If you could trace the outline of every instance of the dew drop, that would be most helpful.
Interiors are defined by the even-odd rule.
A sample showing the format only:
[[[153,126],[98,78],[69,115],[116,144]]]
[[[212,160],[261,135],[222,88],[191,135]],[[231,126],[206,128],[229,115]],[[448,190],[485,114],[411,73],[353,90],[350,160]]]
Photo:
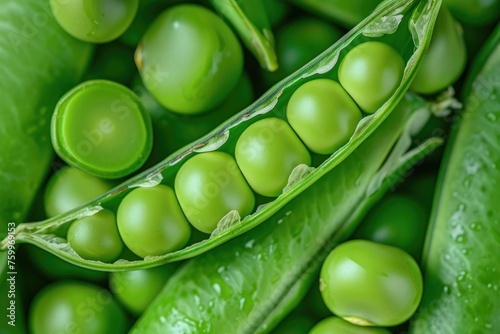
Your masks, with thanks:
[[[486,114],[487,119],[491,122],[495,122],[497,120],[497,116],[494,113],[490,112]]]
[[[470,183],[471,183],[469,179],[465,179],[463,183],[463,185],[465,188],[469,188],[470,187]]]
[[[212,285],[212,286],[217,294],[220,295],[221,293],[221,288],[219,284],[216,283]]]
[[[244,296],[243,298],[241,298],[239,302],[239,306],[240,310],[243,310],[244,305],[246,300],[245,300]]]
[[[255,240],[253,239],[245,243],[245,248],[249,249],[253,248],[253,246],[255,242]]]

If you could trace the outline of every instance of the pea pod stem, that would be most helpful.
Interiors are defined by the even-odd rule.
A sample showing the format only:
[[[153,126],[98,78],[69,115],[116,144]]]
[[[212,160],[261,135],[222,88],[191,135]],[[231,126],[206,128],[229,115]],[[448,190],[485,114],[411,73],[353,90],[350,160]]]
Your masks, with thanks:
[[[231,23],[238,33],[247,47],[257,59],[262,67],[269,71],[275,71],[278,67],[277,59],[274,47],[274,42],[272,32],[263,6],[260,0],[245,1],[225,0],[211,0],[213,7]]]

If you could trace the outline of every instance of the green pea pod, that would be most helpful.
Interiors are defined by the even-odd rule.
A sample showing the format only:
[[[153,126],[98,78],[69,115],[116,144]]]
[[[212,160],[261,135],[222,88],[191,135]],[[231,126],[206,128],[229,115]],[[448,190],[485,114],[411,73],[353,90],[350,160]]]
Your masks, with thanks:
[[[431,36],[432,30],[441,2],[437,0],[413,1],[394,0],[384,3],[362,24],[351,31],[324,52],[302,68],[275,86],[254,103],[199,140],[177,151],[155,166],[118,186],[111,191],[83,206],[56,217],[50,218],[42,222],[19,225],[16,230],[16,241],[20,243],[32,243],[74,264],[96,270],[115,271],[146,268],[199,255],[235,237],[252,229],[272,216],[284,206],[314,184],[346,158],[390,115],[406,92],[420,64]],[[228,212],[219,222],[210,237],[179,250],[135,260],[119,259],[112,263],[107,263],[82,259],[68,244],[64,234],[75,219],[92,215],[104,209],[115,210],[124,196],[137,187],[152,187],[161,183],[172,187],[177,172],[184,163],[193,156],[213,151],[234,155],[237,140],[245,129],[263,119],[281,119],[285,124],[287,104],[292,94],[305,82],[319,78],[337,79],[338,64],[349,50],[367,41],[379,41],[389,45],[400,54],[405,63],[403,76],[401,82],[395,86],[395,90],[376,111],[362,118],[349,140],[332,154],[323,156],[322,161],[314,167],[298,165],[288,177],[289,181],[280,195],[261,205],[250,214],[243,217],[235,210]],[[0,245],[0,249],[6,249],[5,239]]]
[[[500,120],[500,24],[496,29],[478,56],[464,86],[465,110],[456,121],[452,138],[449,143],[442,167],[423,255],[424,291],[422,302],[417,314],[413,320],[410,333],[459,333],[465,330],[469,333],[496,333],[500,331],[500,302],[499,279],[500,265],[496,253],[500,247],[500,212],[497,207],[500,196],[499,178],[500,153],[498,149]]]
[[[53,157],[53,153],[50,138],[50,121],[51,113],[59,97],[79,80],[90,59],[92,49],[90,45],[76,40],[61,29],[53,17],[48,0],[3,0],[0,4],[0,74],[0,100],[2,105],[0,115],[0,235],[5,235],[7,221],[24,220],[35,194],[47,173]]]
[[[424,124],[429,115],[422,100],[407,97],[380,127],[344,161],[314,184],[268,219],[266,223],[218,248],[193,259],[177,271],[170,279],[160,294],[136,323],[131,333],[237,333],[241,334],[258,333],[268,333],[303,297],[329,251],[353,232],[368,208],[378,200],[415,162],[442,142],[439,138],[432,138],[408,152],[412,142],[410,134]]]
[[[261,67],[269,71],[275,71],[278,66],[276,54],[274,48],[274,40],[266,12],[261,0],[243,0],[238,1],[234,0],[210,0],[214,8],[231,23],[240,36],[243,42],[249,50],[256,58],[259,62]]]

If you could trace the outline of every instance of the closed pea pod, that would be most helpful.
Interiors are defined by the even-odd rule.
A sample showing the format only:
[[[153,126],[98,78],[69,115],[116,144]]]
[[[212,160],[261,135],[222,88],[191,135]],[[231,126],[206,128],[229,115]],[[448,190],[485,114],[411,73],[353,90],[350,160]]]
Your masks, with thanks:
[[[234,210],[241,216],[246,216],[253,210],[255,201],[253,193],[243,177],[234,160],[229,154],[218,152],[205,152],[190,159],[180,168],[175,180],[175,187],[180,204],[190,223],[199,230],[205,233],[211,233],[216,228],[217,224],[229,211]]]
[[[117,212],[117,222],[120,235],[127,246],[132,252],[141,257],[145,257],[149,255],[159,255],[179,249],[185,245],[188,241],[191,233],[190,227],[183,214],[180,208],[172,188],[164,185],[158,185],[151,188],[142,188],[136,189],[128,194],[121,202]]]
[[[288,182],[288,177],[294,168],[300,164],[311,165],[311,158],[309,153],[300,140],[286,122],[277,118],[268,118],[256,122],[246,129],[242,134],[236,144],[235,152],[236,160],[243,174],[254,191],[264,196],[274,197],[279,195]]]
[[[324,154],[330,154],[347,142],[354,132],[362,116],[359,109],[351,98],[337,82],[329,79],[318,79],[306,83],[297,89],[291,97],[287,106],[287,117],[292,127],[308,148],[315,153]]]

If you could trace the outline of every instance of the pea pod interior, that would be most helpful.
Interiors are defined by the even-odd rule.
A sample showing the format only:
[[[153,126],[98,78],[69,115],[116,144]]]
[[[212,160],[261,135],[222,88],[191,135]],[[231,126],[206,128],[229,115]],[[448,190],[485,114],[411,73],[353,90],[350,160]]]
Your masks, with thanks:
[[[394,0],[386,2],[364,21],[316,58],[293,74],[279,83],[250,106],[201,139],[178,151],[147,171],[129,180],[102,196],[77,209],[39,223],[23,224],[17,227],[16,241],[32,243],[70,262],[93,269],[109,271],[150,267],[195,256],[255,227],[277,212],[283,206],[317,181],[351,154],[383,121],[392,112],[407,90],[419,66],[429,41],[441,0],[413,1]],[[313,166],[298,165],[288,177],[288,183],[277,198],[260,198],[259,206],[251,213],[241,218],[237,211],[229,211],[218,223],[209,238],[176,251],[161,255],[147,256],[143,259],[130,261],[123,258],[111,263],[81,259],[68,244],[64,234],[75,219],[94,214],[104,209],[115,211],[124,197],[135,187],[154,187],[160,183],[172,187],[177,173],[184,163],[194,156],[205,152],[218,151],[234,157],[236,143],[245,130],[260,120],[272,118],[277,118],[286,122],[286,108],[291,95],[304,83],[315,79],[324,78],[338,81],[338,70],[339,64],[347,53],[358,45],[369,41],[377,41],[392,47],[402,58],[405,66],[401,81],[390,96],[379,108],[369,115],[364,114],[355,131],[348,141],[329,156],[319,156]],[[6,240],[0,245],[3,250],[6,246]]]

